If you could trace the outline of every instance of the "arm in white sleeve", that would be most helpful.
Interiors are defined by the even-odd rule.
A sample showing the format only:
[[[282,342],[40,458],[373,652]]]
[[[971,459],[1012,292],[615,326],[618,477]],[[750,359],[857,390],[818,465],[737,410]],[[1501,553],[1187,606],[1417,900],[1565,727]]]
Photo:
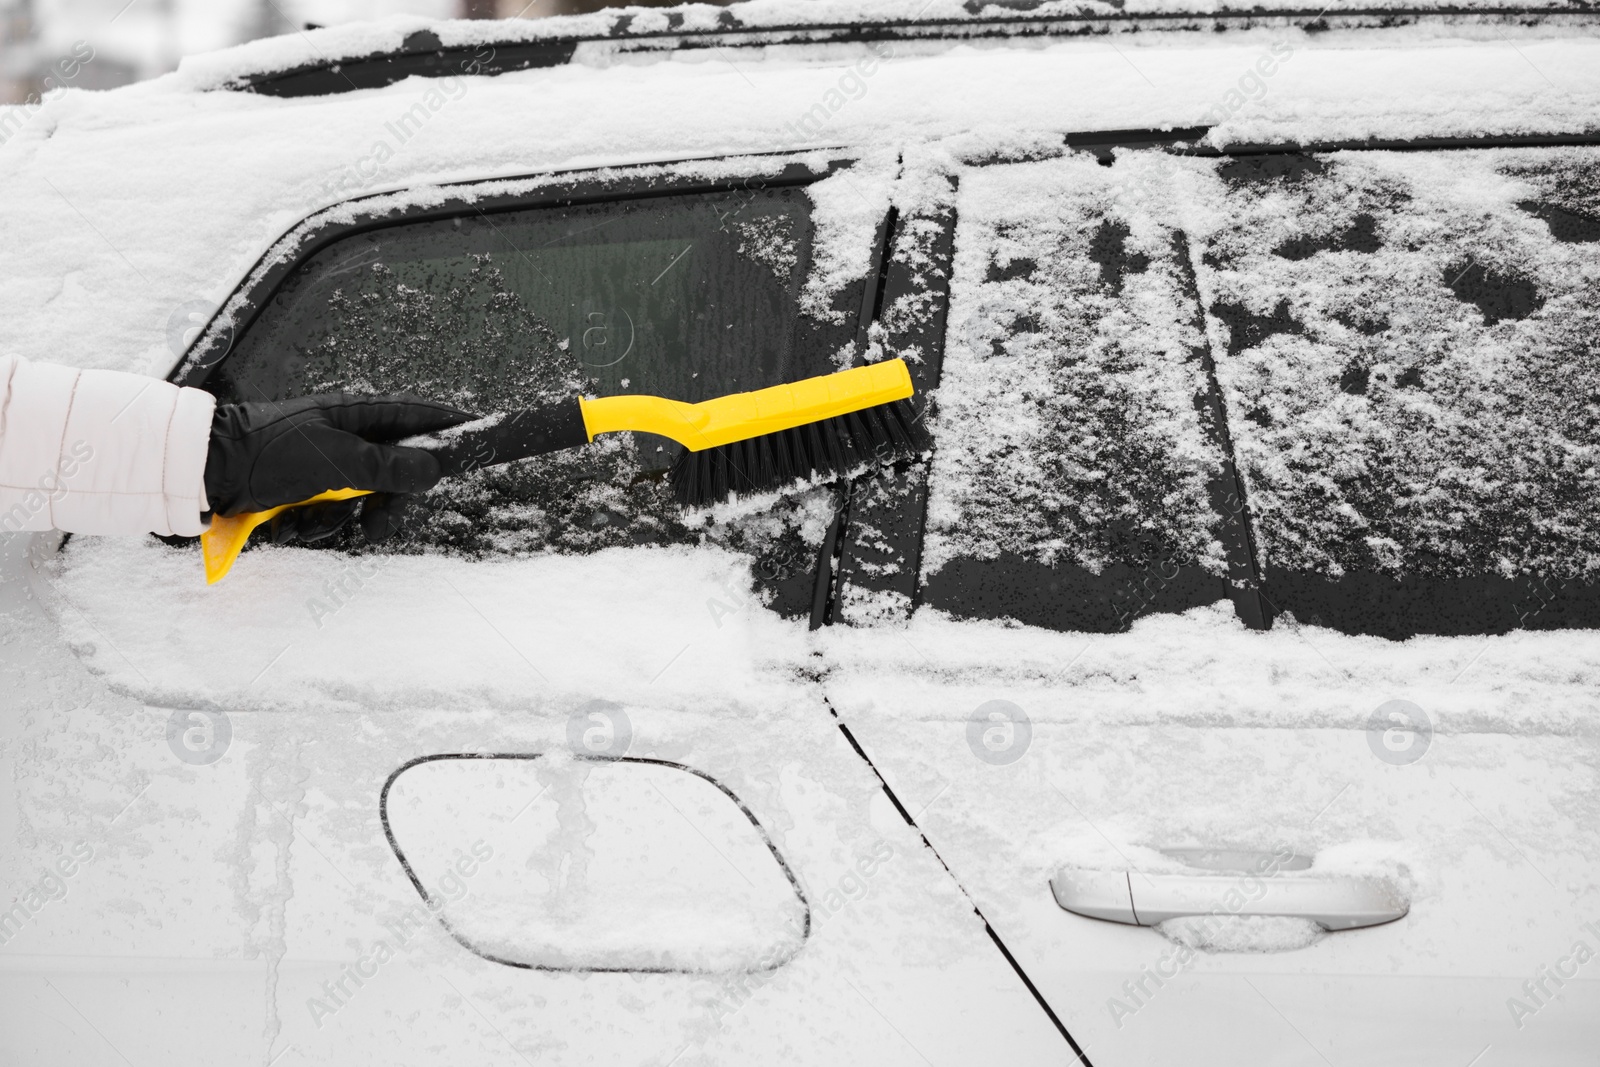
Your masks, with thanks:
[[[90,534],[199,534],[204,528],[200,515],[207,510],[204,475],[215,401],[211,394],[139,375],[105,370],[82,370],[0,356],[0,532],[55,529]]]

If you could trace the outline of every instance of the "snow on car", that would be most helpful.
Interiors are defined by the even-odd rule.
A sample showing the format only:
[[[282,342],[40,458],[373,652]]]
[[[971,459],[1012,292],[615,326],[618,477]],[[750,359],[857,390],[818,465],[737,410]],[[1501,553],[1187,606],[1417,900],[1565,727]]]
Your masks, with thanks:
[[[238,401],[338,390],[415,392],[486,414],[577,391],[703,399],[899,356],[910,364],[933,451],[890,467],[685,511],[663,480],[677,446],[642,434],[447,480],[384,546],[252,547],[210,588],[193,541],[10,534],[4,545],[5,799],[0,805],[0,1048],[7,1063],[1094,1063],[1587,1063],[1600,1023],[1600,873],[1595,781],[1600,661],[1600,348],[1599,19],[1577,6],[1334,7],[1313,15],[1161,5],[750,3],[512,23],[393,21],[292,35],[187,60],[174,75],[107,93],[69,92],[0,119],[0,293],[8,355],[158,375]]]

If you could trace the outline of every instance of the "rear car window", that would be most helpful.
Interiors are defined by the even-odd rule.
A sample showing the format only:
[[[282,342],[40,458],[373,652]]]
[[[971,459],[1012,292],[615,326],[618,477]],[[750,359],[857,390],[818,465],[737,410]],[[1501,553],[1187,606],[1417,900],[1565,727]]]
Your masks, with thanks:
[[[649,393],[692,402],[829,372],[854,327],[807,316],[800,305],[813,247],[810,204],[804,187],[752,188],[486,213],[392,225],[338,240],[297,267],[206,384],[224,400],[272,400],[328,390],[414,393],[487,415],[562,396]],[[622,545],[698,542],[715,519],[682,514],[664,477],[680,446],[643,434],[606,436],[584,449],[485,469],[443,483],[426,498],[390,551],[448,550],[476,554],[589,551]],[[714,532],[720,542],[759,554],[757,573],[791,584],[796,606],[810,595],[799,529],[811,519],[808,500],[785,496],[755,521]],[[358,535],[348,533],[340,547],[360,548]]]
[[[1594,582],[1600,570],[1600,155],[1592,148],[1258,157],[1203,164],[1192,194],[1200,287],[1210,316],[1218,369],[1255,528],[1265,596],[1301,620],[1388,635],[1498,631],[1520,626],[1600,625]]]

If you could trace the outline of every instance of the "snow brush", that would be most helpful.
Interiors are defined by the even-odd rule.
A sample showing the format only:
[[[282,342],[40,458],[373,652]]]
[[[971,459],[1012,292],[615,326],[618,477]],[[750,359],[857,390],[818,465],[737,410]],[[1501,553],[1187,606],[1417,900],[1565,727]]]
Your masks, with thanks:
[[[647,395],[576,398],[483,419],[400,443],[426,448],[438,458],[444,476],[584,445],[603,433],[637,431],[668,437],[685,447],[669,474],[678,503],[693,508],[735,495],[769,491],[809,477],[846,474],[861,467],[908,457],[929,447],[927,435],[909,401],[914,391],[906,363],[897,359],[693,404]],[[208,585],[227,575],[253,530],[288,508],[367,495],[371,491],[343,488],[263,511],[213,517],[200,541]]]

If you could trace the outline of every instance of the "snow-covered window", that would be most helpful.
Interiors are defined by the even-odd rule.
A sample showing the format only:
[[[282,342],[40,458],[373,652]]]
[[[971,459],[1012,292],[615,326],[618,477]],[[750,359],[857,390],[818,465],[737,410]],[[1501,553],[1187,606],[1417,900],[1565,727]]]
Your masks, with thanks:
[[[977,169],[961,178],[949,323],[942,378],[931,426],[936,437],[923,564],[927,604],[961,615],[1004,617],[1057,628],[1116,630],[1150,610],[1173,610],[1220,599],[1226,569],[1212,493],[1223,455],[1204,414],[1205,342],[1184,235],[1172,219],[1170,176],[1157,160],[1135,158],[1106,169],[1087,156]]]
[[[694,402],[830,371],[845,327],[808,318],[800,305],[812,258],[811,202],[804,188],[748,186],[723,192],[669,195],[438,218],[375,229],[339,240],[308,258],[276,292],[207,385],[227,400],[275,399],[328,390],[414,393],[481,413],[514,410],[553,396],[646,393]],[[645,435],[613,435],[581,450],[477,471],[436,488],[401,540],[399,550],[440,547],[472,553],[591,550],[616,545],[696,541],[705,527],[686,523],[664,479],[678,445]],[[798,548],[783,551],[788,573]]]
[[[1593,617],[1600,569],[1600,151],[1574,148],[1249,158],[1198,165],[1190,205],[1201,292],[1210,317],[1219,375],[1254,524],[1266,594],[1301,620],[1399,637],[1411,632],[1478,632],[1522,626],[1573,625],[1585,610]]]

